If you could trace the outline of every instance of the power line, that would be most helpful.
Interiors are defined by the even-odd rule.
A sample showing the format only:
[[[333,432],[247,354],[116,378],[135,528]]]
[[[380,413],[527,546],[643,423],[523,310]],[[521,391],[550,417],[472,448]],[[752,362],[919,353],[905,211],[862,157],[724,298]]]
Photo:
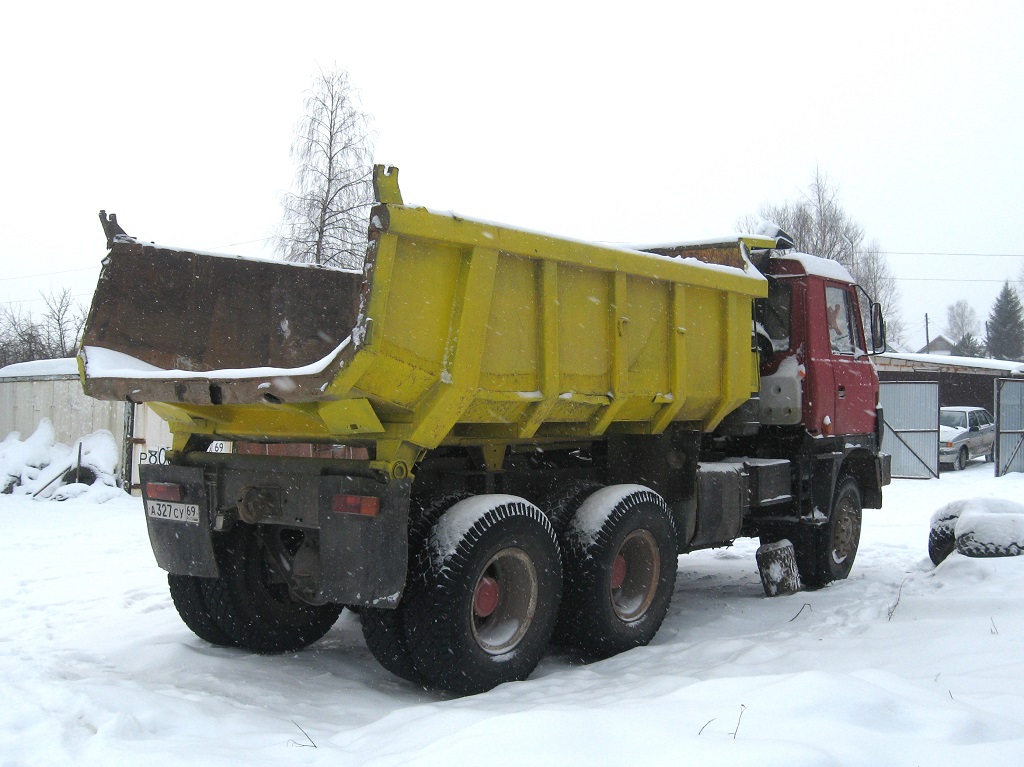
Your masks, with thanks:
[[[38,297],[40,298],[22,299],[14,299],[6,301],[0,301],[0,305],[9,306],[19,305],[29,303],[35,303],[45,301],[46,297]],[[90,297],[94,294],[91,293],[75,294],[70,295],[69,298],[75,298]]]
[[[1024,253],[963,253],[941,252],[921,252],[899,251],[879,251],[880,254],[887,255],[935,256],[973,257],[1012,258],[1024,258]]]
[[[100,268],[100,263],[94,266],[75,269],[25,275],[2,277],[0,277],[0,281],[6,281],[22,279],[28,279],[38,277],[58,275],[65,274],[88,271],[93,271]]]
[[[916,281],[939,282],[949,282],[962,283],[966,282],[979,283],[993,283],[1000,284],[1006,282],[1016,282],[1016,280],[1007,278],[997,279],[973,278],[951,278],[899,277],[892,277],[897,281]]]

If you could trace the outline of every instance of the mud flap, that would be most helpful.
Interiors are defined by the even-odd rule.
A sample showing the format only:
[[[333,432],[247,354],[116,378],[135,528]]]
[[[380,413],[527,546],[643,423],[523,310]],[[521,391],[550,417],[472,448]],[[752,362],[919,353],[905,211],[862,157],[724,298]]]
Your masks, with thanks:
[[[213,548],[210,514],[206,496],[202,468],[162,465],[140,466],[140,474],[148,532],[153,551],[159,566],[171,574],[207,577],[216,577],[220,575]],[[182,490],[181,501],[162,505],[175,510],[193,505],[198,505],[198,514],[193,520],[191,516],[170,514],[159,516],[160,507],[146,495],[148,483],[166,483],[180,486]]]
[[[407,533],[411,479],[393,480],[385,484],[367,478],[336,476],[320,477],[320,555],[322,562],[320,585],[320,597],[329,601],[352,605],[393,607],[397,605],[405,586],[408,550]],[[381,498],[379,512],[375,517],[332,511],[332,499],[336,494],[371,495]]]

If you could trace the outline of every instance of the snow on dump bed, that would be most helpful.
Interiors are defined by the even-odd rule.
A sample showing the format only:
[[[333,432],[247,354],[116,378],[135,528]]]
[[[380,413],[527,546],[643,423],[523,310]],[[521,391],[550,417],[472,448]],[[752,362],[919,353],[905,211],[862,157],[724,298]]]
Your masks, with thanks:
[[[325,270],[338,271],[361,274],[363,269],[345,269],[317,264],[291,262],[272,257],[260,256],[244,256],[213,251],[199,250],[189,247],[180,247],[139,240],[138,238],[126,235],[115,236],[115,241],[121,243],[133,243],[146,248],[152,248],[157,250],[177,252],[183,254],[251,262],[270,263],[278,266],[301,269]]]
[[[81,355],[85,363],[86,377],[91,379],[108,378],[146,379],[150,380],[171,379],[235,379],[297,377],[322,373],[351,342],[351,336],[345,338],[336,348],[319,360],[308,365],[292,368],[261,367],[194,371],[161,368],[124,353],[100,347],[88,346],[82,348]]]

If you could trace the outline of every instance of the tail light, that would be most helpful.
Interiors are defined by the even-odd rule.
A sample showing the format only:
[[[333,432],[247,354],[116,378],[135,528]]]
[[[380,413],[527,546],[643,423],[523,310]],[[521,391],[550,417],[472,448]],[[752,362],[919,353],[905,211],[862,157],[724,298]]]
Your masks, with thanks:
[[[375,517],[379,514],[380,500],[377,496],[365,496],[342,494],[334,494],[332,500],[332,512]]]
[[[173,502],[181,502],[184,497],[183,489],[181,485],[172,483],[156,482],[150,482],[145,485],[145,491],[146,497],[153,500],[157,500]]]

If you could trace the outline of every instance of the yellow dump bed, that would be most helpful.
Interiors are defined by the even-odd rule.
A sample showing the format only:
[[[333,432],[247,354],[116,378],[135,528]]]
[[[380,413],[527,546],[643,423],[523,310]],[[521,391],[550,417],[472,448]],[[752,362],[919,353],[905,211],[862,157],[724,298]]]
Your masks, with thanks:
[[[147,402],[170,423],[179,447],[191,433],[246,440],[373,443],[379,459],[393,463],[442,444],[474,444],[501,448],[514,443],[590,438],[609,432],[658,433],[677,420],[708,431],[758,389],[756,357],[751,344],[752,300],[766,293],[766,281],[748,261],[746,247],[772,247],[775,242],[744,239],[644,252],[573,241],[403,205],[394,169],[377,168],[374,178],[379,203],[370,214],[368,259],[361,274],[161,248],[121,235],[113,237],[84,333],[80,361],[86,393],[100,398]]]

